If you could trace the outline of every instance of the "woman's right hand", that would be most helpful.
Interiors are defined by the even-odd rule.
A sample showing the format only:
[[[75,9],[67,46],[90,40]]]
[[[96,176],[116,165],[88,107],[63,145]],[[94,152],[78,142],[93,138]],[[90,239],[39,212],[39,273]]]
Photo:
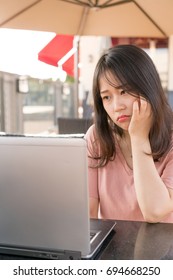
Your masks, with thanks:
[[[152,113],[151,106],[144,98],[140,96],[139,99],[135,100],[133,104],[133,109],[132,116],[128,130],[129,133],[132,139],[133,138],[146,139],[148,139],[149,134],[152,124]]]

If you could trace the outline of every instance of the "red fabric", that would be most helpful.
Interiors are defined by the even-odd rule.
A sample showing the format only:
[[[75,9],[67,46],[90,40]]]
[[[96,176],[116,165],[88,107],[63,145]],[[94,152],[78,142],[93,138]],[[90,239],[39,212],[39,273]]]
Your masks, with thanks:
[[[58,65],[58,61],[65,55],[73,48],[73,42],[74,36],[68,35],[56,35],[38,54],[38,59],[41,61],[46,63],[57,67]],[[63,70],[67,72],[67,74],[73,77],[74,77],[74,55],[72,55],[62,66]]]

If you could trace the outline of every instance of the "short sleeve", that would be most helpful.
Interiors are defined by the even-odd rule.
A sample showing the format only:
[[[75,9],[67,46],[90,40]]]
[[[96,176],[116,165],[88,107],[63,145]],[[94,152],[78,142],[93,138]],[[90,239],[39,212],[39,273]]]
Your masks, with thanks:
[[[163,162],[164,167],[163,172],[161,176],[162,179],[165,185],[169,188],[173,189],[173,150],[172,148],[165,158]]]

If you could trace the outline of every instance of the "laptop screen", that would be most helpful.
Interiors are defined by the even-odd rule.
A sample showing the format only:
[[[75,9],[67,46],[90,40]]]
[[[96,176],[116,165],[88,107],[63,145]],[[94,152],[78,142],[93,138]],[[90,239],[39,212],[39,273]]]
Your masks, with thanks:
[[[0,155],[1,155],[0,168],[0,244],[22,247],[58,250],[62,251],[66,250],[79,251],[84,255],[90,252],[89,233],[89,217],[87,177],[87,166],[86,143],[83,138],[69,138],[26,136],[22,137],[4,136],[0,138]]]

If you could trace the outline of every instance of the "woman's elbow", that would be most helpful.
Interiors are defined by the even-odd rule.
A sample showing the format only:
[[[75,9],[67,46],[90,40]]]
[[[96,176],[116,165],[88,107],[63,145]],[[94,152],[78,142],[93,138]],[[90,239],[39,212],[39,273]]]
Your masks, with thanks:
[[[150,223],[158,223],[162,221],[164,216],[163,213],[162,214],[160,210],[158,211],[154,210],[156,211],[152,210],[154,211],[145,211],[143,214],[144,221]]]
[[[156,217],[150,216],[144,216],[144,221],[148,223],[159,223],[160,221],[161,220]]]

